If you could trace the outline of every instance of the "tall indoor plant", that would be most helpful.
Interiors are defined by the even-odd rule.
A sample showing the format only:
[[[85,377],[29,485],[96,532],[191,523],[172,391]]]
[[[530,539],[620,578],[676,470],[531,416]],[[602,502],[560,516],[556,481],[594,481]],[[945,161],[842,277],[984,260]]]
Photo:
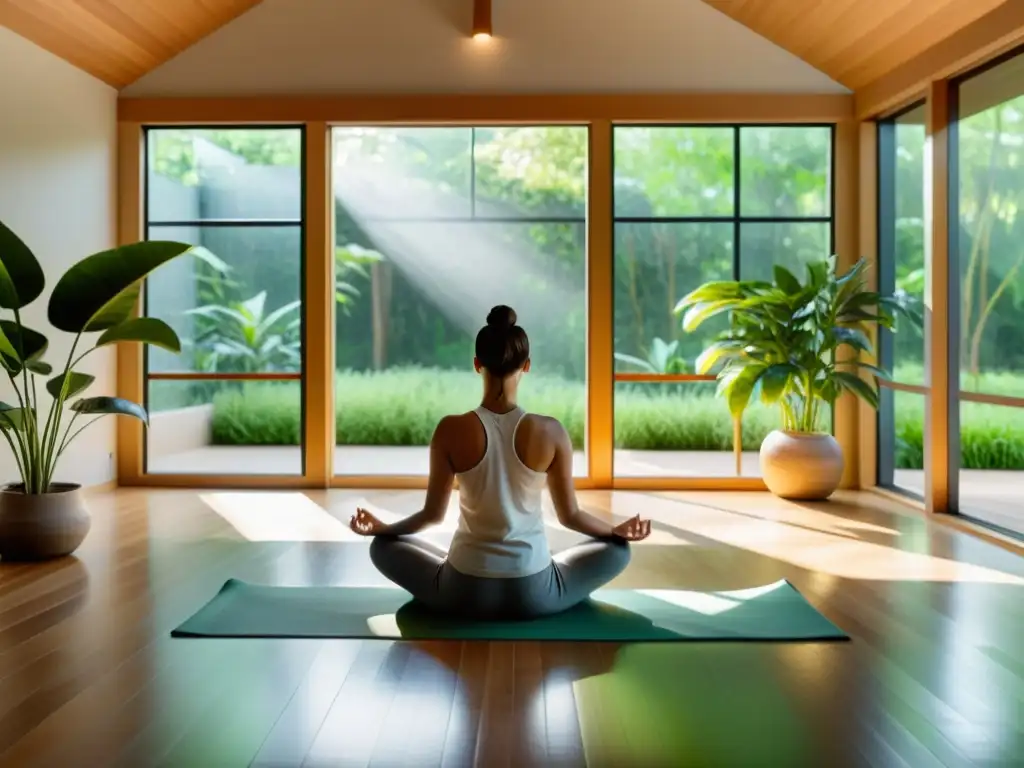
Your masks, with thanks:
[[[0,489],[0,559],[35,559],[65,555],[75,550],[88,532],[90,521],[79,486],[54,481],[58,460],[75,438],[96,419],[108,415],[125,415],[148,422],[146,411],[137,403],[111,396],[78,397],[93,383],[94,377],[76,368],[95,349],[123,342],[149,343],[178,353],[181,342],[171,327],[158,319],[133,317],[143,279],[157,267],[191,250],[193,246],[172,242],[143,242],[94,254],[73,265],[55,284],[48,303],[48,321],[55,329],[74,335],[67,358],[56,371],[44,358],[49,343],[45,335],[23,324],[22,311],[42,294],[46,283],[41,265],[26,244],[4,224],[0,223],[0,308],[11,315],[0,320],[0,364],[9,379],[15,403],[0,402],[0,434],[11,448],[22,481]],[[39,378],[51,401],[44,417],[45,403],[40,402]],[[84,348],[83,337],[99,334],[92,346]]]
[[[775,265],[772,282],[728,281],[706,283],[681,300],[675,310],[683,315],[683,330],[692,331],[710,318],[729,312],[730,324],[697,359],[698,373],[718,372],[718,393],[725,398],[732,416],[738,420],[754,395],[781,408],[782,428],[767,435],[760,450],[762,473],[770,491],[787,498],[819,499],[828,497],[838,486],[844,469],[841,448],[830,433],[821,429],[823,418],[842,392],[849,392],[877,408],[879,397],[876,379],[888,377],[885,371],[858,358],[861,353],[872,354],[870,335],[873,325],[893,329],[896,315],[903,314],[912,322],[921,321],[903,296],[883,296],[867,289],[864,277],[866,264],[863,260],[842,274],[836,274],[834,258],[807,265],[807,278],[804,283],[783,266]]]

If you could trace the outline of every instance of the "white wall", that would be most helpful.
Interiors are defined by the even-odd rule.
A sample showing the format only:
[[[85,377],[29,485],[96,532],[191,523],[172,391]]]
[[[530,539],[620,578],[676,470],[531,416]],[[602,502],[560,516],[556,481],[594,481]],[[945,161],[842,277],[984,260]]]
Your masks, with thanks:
[[[23,323],[48,335],[51,345],[45,359],[61,370],[69,351],[71,338],[50,328],[45,315],[50,290],[67,267],[88,254],[116,245],[116,90],[4,28],[0,29],[0,219],[26,242],[43,265],[48,291],[23,313]],[[55,479],[92,485],[112,480],[114,469],[110,457],[115,449],[115,422],[109,416],[85,432],[65,455]],[[90,393],[115,394],[115,352],[102,349],[79,367],[97,377]],[[7,444],[0,440],[0,483],[16,480],[16,466]],[[10,402],[14,394],[4,376],[0,399]]]
[[[265,0],[260,4],[122,91],[127,96],[230,96],[239,95],[368,92],[433,93],[688,92],[701,91],[846,93],[846,89],[808,64],[699,0],[493,0],[494,39],[483,45],[471,40],[472,0]]]

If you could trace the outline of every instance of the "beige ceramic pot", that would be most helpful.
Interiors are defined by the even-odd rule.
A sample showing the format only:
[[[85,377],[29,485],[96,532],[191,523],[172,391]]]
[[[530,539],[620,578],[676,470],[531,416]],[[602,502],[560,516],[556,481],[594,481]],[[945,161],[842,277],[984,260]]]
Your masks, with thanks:
[[[760,449],[760,464],[764,481],[771,492],[782,498],[801,500],[820,500],[828,498],[839,486],[844,468],[844,461],[840,446],[831,434],[805,433],[775,430],[765,438]]]
[[[54,483],[49,493],[34,495],[24,493],[20,484],[4,487],[0,492],[0,560],[41,560],[69,555],[79,547],[89,531],[91,523],[81,487],[77,485]]]

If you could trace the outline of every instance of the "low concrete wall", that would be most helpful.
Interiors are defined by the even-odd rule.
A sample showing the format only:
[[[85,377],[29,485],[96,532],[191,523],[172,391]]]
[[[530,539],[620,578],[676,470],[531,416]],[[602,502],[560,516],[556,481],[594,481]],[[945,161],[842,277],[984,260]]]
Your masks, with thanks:
[[[155,458],[197,450],[208,447],[211,443],[212,433],[213,405],[202,405],[159,412],[151,415],[149,430],[148,451],[149,456]]]

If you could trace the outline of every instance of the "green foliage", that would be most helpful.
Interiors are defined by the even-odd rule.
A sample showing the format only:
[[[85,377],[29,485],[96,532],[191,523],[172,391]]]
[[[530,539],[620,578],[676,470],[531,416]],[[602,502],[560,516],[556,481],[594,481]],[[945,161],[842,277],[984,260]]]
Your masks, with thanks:
[[[188,186],[195,186],[201,182],[201,169],[196,160],[196,141],[206,141],[238,156],[253,164],[299,167],[301,159],[301,147],[297,132],[268,129],[167,129],[161,128],[150,133],[150,154],[153,172],[175,179]]]
[[[0,221],[0,289],[0,307],[15,310],[23,308],[39,297],[45,287],[45,278],[41,267],[31,250],[12,230]]]
[[[755,392],[766,403],[780,405],[786,430],[813,432],[819,422],[822,405],[831,407],[842,392],[850,392],[876,408],[878,404],[877,385],[860,377],[858,371],[865,370],[875,378],[888,376],[883,370],[855,360],[859,354],[872,352],[869,334],[872,324],[892,329],[895,312],[917,319],[915,314],[901,300],[865,290],[863,260],[838,277],[831,260],[808,264],[805,284],[780,264],[774,267],[774,282],[744,281],[721,281],[708,283],[687,295],[677,306],[677,313],[684,313],[683,329],[692,332],[708,319],[729,312],[731,324],[698,359],[698,373],[707,373],[718,366],[718,393],[726,399],[733,418],[740,418]],[[845,346],[853,355],[845,363],[839,353]]]
[[[13,311],[13,320],[0,320],[0,362],[18,399],[18,407],[0,403],[0,432],[11,447],[27,494],[43,494],[50,488],[57,462],[65,449],[92,421],[72,433],[78,415],[127,415],[147,421],[143,407],[118,398],[96,397],[77,400],[69,407],[73,413],[65,426],[63,419],[66,402],[92,385],[95,377],[73,370],[97,345],[75,357],[84,333],[104,331],[100,344],[128,341],[178,347],[177,335],[163,322],[153,319],[141,324],[130,319],[142,280],[157,267],[189,251],[192,246],[169,242],[144,242],[94,254],[73,265],[58,281],[49,299],[48,314],[51,323],[58,329],[75,335],[63,370],[44,385],[52,400],[46,420],[41,422],[35,377],[50,375],[52,366],[40,359],[49,345],[44,335],[21,325],[20,310],[41,294],[45,284],[42,270],[32,251],[6,226],[0,224],[0,306]]]
[[[615,353],[614,358],[628,367],[644,373],[657,374],[681,374],[687,371],[686,361],[677,354],[679,344],[678,340],[668,342],[656,337],[653,341],[645,359],[640,358],[620,353]]]
[[[266,293],[262,292],[244,301],[233,302],[227,306],[216,304],[189,310],[189,314],[200,320],[194,343],[198,353],[198,364],[201,371],[224,373],[257,373],[294,370],[301,366],[301,302],[293,302],[269,312],[266,311]]]
[[[342,312],[347,315],[351,312],[352,304],[362,295],[359,289],[352,281],[357,277],[367,281],[371,278],[367,267],[373,264],[382,262],[385,258],[378,252],[353,243],[346,246],[338,246],[335,250],[335,289],[336,301]]]
[[[196,354],[195,365],[199,371],[214,373],[251,373],[297,369],[301,362],[301,302],[294,301],[270,311],[266,309],[267,295],[265,291],[246,298],[240,298],[241,286],[233,279],[231,266],[204,249],[199,249],[199,297],[204,304],[186,313],[197,320],[192,345]]]
[[[471,408],[479,399],[479,381],[466,373],[423,369],[394,369],[379,373],[339,373],[337,381],[337,433],[343,445],[426,446],[440,417]],[[615,439],[617,448],[631,450],[696,451],[731,451],[733,429],[730,414],[708,385],[636,385],[619,385],[615,399]],[[298,445],[301,432],[300,387],[291,383],[247,383],[241,390],[223,390],[214,398],[213,441],[220,445]],[[1024,410],[974,406],[962,418],[962,451],[965,469],[1024,469]],[[555,416],[565,423],[576,448],[582,448],[585,422],[584,393],[580,383],[529,374],[523,388],[523,404],[531,411]],[[923,465],[923,398],[916,398],[896,409],[897,467],[922,469]],[[743,416],[743,449],[754,452],[776,424],[775,408],[753,401]],[[827,429],[827,418],[823,418],[818,428]],[[1020,386],[1019,381],[1002,386]]]

